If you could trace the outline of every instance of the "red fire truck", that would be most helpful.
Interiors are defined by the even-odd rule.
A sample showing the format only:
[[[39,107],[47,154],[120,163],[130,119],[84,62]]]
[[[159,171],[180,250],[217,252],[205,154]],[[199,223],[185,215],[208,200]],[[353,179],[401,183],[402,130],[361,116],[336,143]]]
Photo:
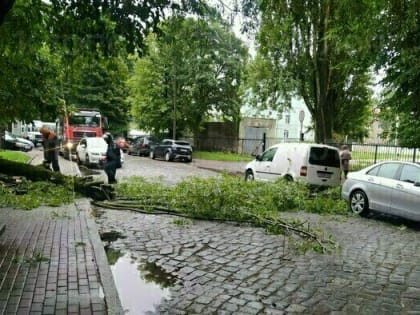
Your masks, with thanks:
[[[102,137],[108,126],[107,119],[100,114],[99,110],[87,109],[80,109],[77,111],[72,112],[57,120],[56,125],[57,134],[60,146],[60,153],[66,158],[71,159],[72,155],[75,154],[76,147],[79,141],[84,137]]]

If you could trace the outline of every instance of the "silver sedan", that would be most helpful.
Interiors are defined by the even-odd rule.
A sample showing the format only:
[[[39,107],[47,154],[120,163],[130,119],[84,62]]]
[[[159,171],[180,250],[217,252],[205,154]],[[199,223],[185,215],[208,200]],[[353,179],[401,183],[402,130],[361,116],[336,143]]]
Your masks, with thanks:
[[[393,161],[386,161],[370,166],[359,171],[350,173],[343,185],[342,190],[342,197],[348,201],[351,211],[362,216],[367,214],[370,210],[374,210],[406,218],[411,220],[420,221],[420,165],[416,163]]]

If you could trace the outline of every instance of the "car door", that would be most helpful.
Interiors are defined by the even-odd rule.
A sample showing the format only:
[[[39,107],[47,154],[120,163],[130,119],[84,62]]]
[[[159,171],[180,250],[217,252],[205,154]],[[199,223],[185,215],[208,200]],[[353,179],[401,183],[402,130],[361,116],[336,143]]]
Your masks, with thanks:
[[[272,166],[274,157],[276,153],[278,148],[276,147],[272,147],[262,153],[263,154],[257,158],[255,165],[255,179],[268,181],[273,179]]]
[[[162,141],[156,148],[156,150],[155,152],[158,157],[162,157],[165,153],[165,149],[170,145],[170,142],[167,140]]]
[[[400,215],[411,219],[420,220],[420,167],[410,164],[404,164],[401,169],[399,180],[395,183],[391,198],[390,212],[396,215]]]
[[[368,176],[367,180],[368,182],[368,188],[367,190],[370,206],[372,209],[381,211],[385,212],[389,212],[390,208],[391,200],[392,193],[398,181],[396,177],[401,164],[391,162],[380,165],[377,171],[376,176]]]

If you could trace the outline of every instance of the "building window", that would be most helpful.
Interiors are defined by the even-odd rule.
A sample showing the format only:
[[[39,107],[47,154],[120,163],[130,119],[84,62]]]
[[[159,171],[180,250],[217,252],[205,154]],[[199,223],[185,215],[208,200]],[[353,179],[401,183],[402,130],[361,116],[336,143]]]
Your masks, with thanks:
[[[289,137],[289,131],[288,130],[284,130],[284,139],[290,138]]]
[[[285,117],[285,122],[286,124],[290,124],[290,114],[286,114]]]

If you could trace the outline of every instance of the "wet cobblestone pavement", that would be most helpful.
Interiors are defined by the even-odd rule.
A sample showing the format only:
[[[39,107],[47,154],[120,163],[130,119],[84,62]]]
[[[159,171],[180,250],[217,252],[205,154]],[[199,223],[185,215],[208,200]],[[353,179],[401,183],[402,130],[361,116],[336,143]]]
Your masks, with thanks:
[[[126,238],[110,243],[112,248],[130,252],[133,257],[155,263],[178,280],[176,285],[170,289],[172,298],[160,304],[155,314],[375,314],[420,314],[420,236],[418,227],[406,228],[375,218],[370,219],[355,217],[326,217],[304,214],[287,214],[287,216],[306,218],[313,224],[317,225],[339,242],[341,248],[333,254],[319,254],[311,251],[304,254],[296,254],[288,245],[288,241],[283,236],[267,235],[262,229],[225,223],[198,221],[182,226],[175,223],[175,217],[163,215],[147,215],[128,211],[106,210],[101,217],[96,218],[99,230],[103,232],[112,230],[121,232]]]

